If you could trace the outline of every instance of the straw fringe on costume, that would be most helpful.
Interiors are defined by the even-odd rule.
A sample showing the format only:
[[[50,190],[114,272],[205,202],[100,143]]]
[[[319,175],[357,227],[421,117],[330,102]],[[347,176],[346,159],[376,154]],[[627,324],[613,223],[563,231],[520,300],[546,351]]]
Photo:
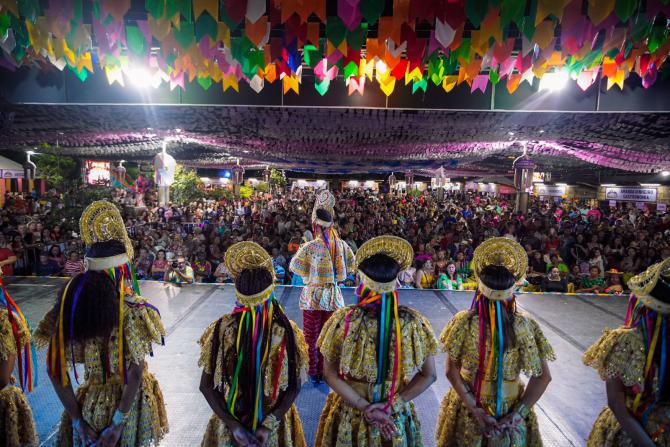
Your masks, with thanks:
[[[480,403],[490,414],[494,413],[499,401],[501,406],[500,411],[502,415],[508,414],[518,402],[523,393],[523,387],[519,377],[521,373],[531,376],[538,376],[542,374],[542,360],[555,360],[554,352],[537,323],[529,317],[518,313],[514,319],[514,330],[517,338],[515,346],[507,349],[504,353],[502,367],[502,388],[498,387],[497,380],[500,373],[498,368],[488,369],[482,379]],[[456,314],[442,332],[440,340],[450,359],[461,364],[461,375],[465,382],[472,384],[480,365],[480,322],[478,316],[472,310],[465,310]],[[475,445],[484,446],[489,445],[489,441],[480,433],[477,425],[459,396],[452,389],[443,400],[437,422],[436,439],[438,447]],[[526,437],[519,445],[529,447],[542,445],[539,429],[532,407],[526,420]],[[490,338],[486,338],[485,351],[487,358],[492,350]],[[498,395],[501,388],[502,394]]]
[[[220,321],[216,321],[209,325],[199,340],[201,351],[198,364],[207,374],[211,374],[215,383],[222,383],[224,374],[229,371],[225,363],[226,349],[235,349],[239,325],[239,321],[233,313],[222,317]],[[274,323],[269,352],[263,372],[263,410],[271,409],[277,402],[280,392],[286,391],[289,385],[289,377],[288,373],[289,363],[286,357],[286,336],[284,328]],[[269,447],[306,447],[302,424],[296,406],[292,405],[280,422],[278,429],[269,438]],[[225,423],[215,415],[210,418],[201,446],[206,447],[234,446],[231,433]],[[298,359],[298,376],[305,376],[308,362],[307,346],[301,331],[294,322],[290,322],[296,340]],[[218,334],[218,351],[214,360],[212,357],[213,346],[215,343],[215,331],[218,324],[219,329]],[[231,390],[224,386],[224,398],[228,400]]]
[[[11,377],[10,384],[0,391],[0,445],[9,447],[34,446],[38,445],[38,437],[36,432],[31,408],[24,393],[15,384],[15,378]],[[7,309],[0,308],[0,361],[6,361],[11,356],[16,356],[17,347],[12,325],[9,320]],[[19,320],[15,326],[22,347],[30,343],[30,333],[26,325]]]
[[[82,417],[95,431],[100,432],[109,425],[113,415],[119,404],[124,384],[123,379],[119,372],[119,364],[114,361],[119,351],[119,345],[115,330],[108,339],[96,339],[74,345],[74,350],[67,348],[67,358],[74,357],[76,363],[83,363],[85,371],[84,382],[77,390],[76,397],[82,411]],[[126,425],[119,443],[119,447],[146,447],[158,444],[168,430],[167,416],[164,399],[156,378],[145,367],[141,379],[141,385],[131,408]],[[141,364],[148,355],[152,355],[152,345],[161,343],[165,333],[158,311],[140,297],[126,297],[124,304],[124,326],[123,331],[126,348],[124,352],[125,363]],[[51,311],[45,317],[34,334],[39,345],[47,346],[57,328],[57,318]],[[65,447],[81,445],[77,435],[73,432],[70,417],[64,412],[61,422],[57,445]]]
[[[645,306],[649,301],[649,297],[643,301],[632,295],[629,304],[629,309],[624,326],[613,330],[605,330],[603,334],[583,355],[583,362],[597,371],[603,381],[619,379],[625,387],[626,407],[641,424],[656,446],[670,447],[670,433],[668,429],[670,409],[670,404],[657,400],[660,393],[659,377],[663,377],[663,370],[667,365],[667,339],[668,315],[661,314]],[[632,447],[634,444],[609,407],[605,407],[597,418],[587,441],[587,447]],[[653,361],[656,349],[661,349],[659,369]]]
[[[367,313],[366,309],[355,306],[348,306],[337,311],[324,326],[318,342],[319,348],[326,359],[339,365],[341,373],[349,385],[353,387],[361,395],[373,402],[378,372],[377,350],[378,322],[376,317]],[[379,432],[370,427],[364,420],[362,412],[352,407],[331,391],[321,416],[315,445],[319,447],[342,447],[346,446],[367,447],[375,447],[390,444],[384,441]],[[431,325],[420,313],[410,308],[400,307],[399,312],[402,351],[399,360],[399,376],[396,385],[396,390],[405,385],[423,364],[427,357],[437,353],[438,347]],[[401,433],[398,437],[399,445],[412,446],[423,446],[419,423],[413,403],[395,402],[390,409]],[[385,385],[385,394],[377,397],[383,400],[388,399],[392,389],[392,381],[390,376]],[[391,365],[395,364],[396,355],[394,349],[389,349],[387,362]],[[396,346],[396,333],[391,331],[389,346]]]

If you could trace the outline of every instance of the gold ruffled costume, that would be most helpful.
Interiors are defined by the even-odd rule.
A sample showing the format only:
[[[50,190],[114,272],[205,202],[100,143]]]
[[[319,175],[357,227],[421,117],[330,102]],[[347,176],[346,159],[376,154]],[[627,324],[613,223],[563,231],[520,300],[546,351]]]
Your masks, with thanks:
[[[373,400],[373,389],[377,379],[377,354],[378,324],[377,317],[365,309],[354,306],[347,306],[337,311],[324,326],[318,341],[318,345],[323,356],[329,361],[338,364],[345,381],[361,395],[369,401]],[[423,445],[419,423],[413,403],[394,403],[392,415],[399,430],[399,436],[393,441],[385,441],[378,430],[373,429],[365,421],[361,411],[352,407],[335,393],[331,391],[320,419],[315,445],[319,447],[344,446],[369,447],[396,445],[419,447]],[[399,311],[402,341],[400,377],[396,388],[401,390],[423,365],[427,357],[438,353],[438,344],[430,324],[424,316],[413,309],[400,306]],[[345,320],[351,311],[347,339],[344,338]],[[389,364],[393,365],[395,360],[395,349],[389,351]],[[395,334],[392,330],[389,346],[396,346]],[[391,382],[387,382],[384,399],[388,398]]]
[[[626,388],[626,407],[632,412],[635,395],[634,390],[644,390],[645,345],[642,331],[638,328],[628,328],[623,327],[613,330],[605,330],[603,335],[583,354],[583,362],[597,370],[601,378],[605,381],[618,378]],[[633,447],[633,441],[622,428],[610,408],[606,406],[596,420],[587,442],[587,447]],[[657,446],[670,446],[670,404],[658,404],[649,415],[644,429],[650,435]],[[654,379],[654,392],[658,393],[658,382]]]
[[[211,368],[212,362],[211,355],[214,333],[217,322],[211,323],[199,340],[201,347],[201,353],[198,365],[207,373],[214,375],[214,383],[221,383],[223,374],[227,371],[234,371],[234,365],[224,365],[227,349],[234,349],[239,325],[239,318],[234,315],[226,315],[222,317],[219,333],[219,346],[223,348],[218,351],[215,372]],[[279,427],[269,438],[268,447],[307,447],[298,410],[294,403],[280,422]],[[273,325],[270,351],[263,374],[264,380],[264,395],[263,406],[264,414],[276,405],[277,399],[273,398],[274,385],[272,381],[275,376],[281,353],[281,347],[285,337],[285,331],[281,326]],[[214,414],[210,419],[202,443],[202,447],[231,447],[235,446],[230,432],[224,422]],[[299,357],[298,361],[299,375],[305,375],[308,365],[307,346],[301,330],[292,322]],[[284,354],[278,383],[280,391],[285,391],[288,386],[288,359]],[[224,395],[227,400],[229,390],[225,387]]]
[[[31,409],[25,395],[18,387],[14,386],[15,381],[13,376],[10,383],[0,391],[0,445],[9,447],[28,446],[34,446],[38,444],[38,439]],[[16,356],[16,343],[10,322],[5,308],[0,308],[0,362],[6,361],[11,357]],[[30,342],[30,332],[20,320],[16,319],[17,327],[21,346]]]
[[[236,342],[240,329],[241,314],[228,314],[210,324],[199,340],[201,352],[198,364],[208,374],[212,375],[214,384],[222,384],[223,397],[227,400],[230,392],[229,381],[224,381],[224,375],[235,370],[237,359],[237,349]],[[275,408],[281,396],[280,392],[287,390],[289,385],[289,364],[285,347],[286,332],[283,326],[272,323],[270,345],[267,358],[261,372],[263,379],[262,414],[267,415]],[[268,270],[274,278],[275,272],[270,255],[259,245],[253,242],[240,242],[232,246],[227,250],[224,262],[235,279],[246,269],[261,268]],[[296,405],[292,404],[271,434],[268,440],[268,447],[307,447],[301,421]],[[210,419],[202,441],[202,447],[235,447],[236,445],[226,424],[214,413]],[[291,321],[291,326],[295,339],[297,352],[296,373],[299,379],[305,375],[308,367],[308,348],[302,331]],[[236,298],[243,306],[254,307],[262,304],[272,296],[274,289],[274,282],[266,290],[251,296],[243,295],[236,290]],[[213,345],[217,345],[216,360],[213,371]],[[277,379],[277,367],[281,367]],[[214,334],[218,323],[218,334]],[[275,379],[277,390],[275,394]]]
[[[517,338],[515,346],[506,350],[503,360],[503,387],[502,414],[505,415],[511,411],[523,394],[523,386],[520,380],[520,374],[524,373],[529,376],[538,376],[542,374],[542,360],[555,360],[554,352],[537,323],[531,318],[522,314],[516,314],[514,321],[514,330]],[[461,376],[466,383],[472,384],[479,366],[479,320],[477,315],[469,310],[458,312],[441,333],[440,340],[450,359],[461,364]],[[464,403],[452,388],[443,400],[437,422],[436,438],[438,447],[457,446],[488,446],[487,439],[480,432],[477,424]],[[481,402],[483,406],[490,409],[496,407],[496,387],[497,373],[495,369],[482,380]],[[542,442],[536,417],[531,408],[526,421],[527,436],[524,447],[541,446]],[[487,356],[491,348],[489,339],[487,339],[486,348]]]
[[[74,353],[75,363],[84,363],[84,381],[76,392],[77,401],[81,409],[83,419],[98,433],[110,425],[114,413],[119,405],[124,384],[120,376],[117,361],[119,345],[116,331],[113,331],[108,339],[100,338],[74,345]],[[145,447],[158,444],[168,430],[167,415],[163,396],[156,378],[150,373],[145,365],[140,388],[137,393],[118,445],[122,447]],[[127,296],[125,300],[124,323],[124,336],[125,342],[124,355],[126,363],[141,364],[152,351],[152,344],[160,344],[165,333],[158,311],[146,305],[146,301],[139,297]],[[77,446],[81,445],[78,435],[72,428],[72,422],[68,414],[64,411],[61,422],[57,445],[61,447]],[[46,347],[55,331],[57,317],[51,311],[44,318],[35,332],[35,341],[40,346]],[[103,352],[108,352],[108,373],[103,381]],[[69,345],[66,350],[66,356],[68,360],[72,358],[72,350]]]

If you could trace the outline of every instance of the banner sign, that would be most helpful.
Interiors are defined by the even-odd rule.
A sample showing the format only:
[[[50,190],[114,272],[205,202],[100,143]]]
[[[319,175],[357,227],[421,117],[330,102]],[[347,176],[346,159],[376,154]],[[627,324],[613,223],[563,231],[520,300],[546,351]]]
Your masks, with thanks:
[[[19,178],[23,178],[25,173],[21,170],[4,169],[0,169],[0,178],[5,179]]]
[[[534,187],[536,195],[543,196],[561,197],[566,195],[567,189],[566,185],[553,185],[535,184]]]
[[[657,188],[635,187],[606,187],[605,196],[607,200],[613,200],[635,202],[657,202]]]
[[[658,212],[666,212],[667,208],[667,205],[664,203],[657,203],[657,207],[656,208]]]

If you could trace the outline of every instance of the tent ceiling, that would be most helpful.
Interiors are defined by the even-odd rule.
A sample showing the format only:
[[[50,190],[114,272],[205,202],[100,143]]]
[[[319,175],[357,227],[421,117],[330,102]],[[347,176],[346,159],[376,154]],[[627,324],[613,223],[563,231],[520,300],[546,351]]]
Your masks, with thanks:
[[[670,113],[636,113],[506,112],[379,109],[125,105],[23,105],[0,105],[0,149],[16,151],[39,147],[39,151],[93,158],[137,160],[152,158],[160,149],[165,138],[169,139],[168,150],[178,161],[195,166],[218,167],[230,166],[237,157],[246,166],[270,165],[290,169],[326,172],[377,172],[410,169],[433,169],[444,165],[450,175],[485,175],[509,173],[513,159],[522,153],[524,145],[542,169],[558,174],[590,170],[596,167],[646,173],[670,168]]]

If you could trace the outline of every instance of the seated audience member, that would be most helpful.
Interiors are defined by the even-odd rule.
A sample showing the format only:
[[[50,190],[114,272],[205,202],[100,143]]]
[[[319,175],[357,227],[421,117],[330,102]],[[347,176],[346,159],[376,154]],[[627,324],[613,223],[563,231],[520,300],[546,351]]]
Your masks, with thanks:
[[[417,289],[429,289],[433,288],[435,284],[435,280],[433,272],[434,271],[431,259],[426,259],[424,260],[419,260],[415,261],[417,266],[414,283]]]
[[[79,255],[78,251],[71,251],[63,269],[64,276],[71,277],[76,276],[76,275],[85,271],[85,266]]]
[[[63,254],[59,245],[52,245],[50,249],[49,250],[48,256],[49,260],[56,262],[61,268],[64,267],[66,260],[64,255]]]
[[[563,293],[567,292],[567,280],[562,277],[558,267],[553,267],[542,281],[542,292],[554,292]]]
[[[177,260],[171,263],[165,273],[164,280],[167,282],[171,282],[177,284],[192,284],[194,281],[194,270],[189,266],[184,257],[178,257]]]
[[[527,281],[534,286],[539,286],[547,271],[547,263],[544,261],[542,253],[537,250],[532,252],[532,256],[530,258],[528,266],[528,273],[526,276]]]
[[[140,248],[139,254],[135,260],[134,265],[135,272],[138,279],[150,279],[150,273],[153,262],[152,258],[149,252],[146,248]]]
[[[56,262],[50,259],[47,253],[41,252],[39,257],[39,261],[36,267],[36,272],[37,276],[43,277],[54,276],[58,275],[62,271],[62,267]]]
[[[208,282],[212,272],[212,266],[210,262],[206,259],[206,255],[204,251],[199,251],[196,256],[196,260],[193,262],[193,269],[195,277],[195,282],[201,283]]]
[[[5,235],[1,235],[0,242],[0,272],[5,276],[10,276],[14,274],[14,264],[17,260],[17,256],[15,254],[11,249],[4,236]]]
[[[606,282],[605,286],[604,293],[613,294],[623,294],[624,288],[622,282],[622,278],[623,274],[616,269],[611,269],[606,272]]]
[[[225,262],[221,262],[217,267],[214,273],[215,283],[234,283],[233,278],[231,274],[225,265]]]
[[[398,276],[398,281],[401,288],[414,288],[414,284],[416,273],[416,267],[411,267],[406,270],[400,272]]]
[[[156,259],[153,262],[151,268],[151,278],[155,280],[163,280],[168,267],[168,261],[166,258],[166,252],[164,249],[160,249],[157,253]]]
[[[462,278],[456,271],[456,265],[452,262],[448,262],[446,266],[445,272],[441,273],[438,278],[436,286],[437,289],[446,290],[463,290],[463,282]]]
[[[601,275],[600,268],[595,265],[590,267],[590,271],[588,276],[582,279],[581,287],[575,292],[579,293],[600,293],[604,288],[605,283],[604,279]]]
[[[548,274],[555,266],[559,271],[560,275],[563,277],[567,277],[569,270],[568,266],[558,258],[560,257],[556,254],[552,254],[550,257],[550,262],[547,266],[547,270]]]

